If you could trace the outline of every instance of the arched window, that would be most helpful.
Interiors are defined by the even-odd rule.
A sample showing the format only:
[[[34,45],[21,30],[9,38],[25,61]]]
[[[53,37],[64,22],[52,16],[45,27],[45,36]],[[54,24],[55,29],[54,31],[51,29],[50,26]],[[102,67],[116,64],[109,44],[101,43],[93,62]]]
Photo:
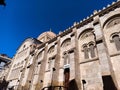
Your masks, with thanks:
[[[44,56],[43,51],[42,51],[40,52],[39,53],[37,57],[38,63],[38,65],[39,63],[40,65],[43,58],[43,54]]]
[[[71,39],[69,38],[65,40],[64,40],[61,46],[64,47],[65,47],[71,44]]]
[[[38,59],[42,57],[42,53],[41,51],[38,55]]]
[[[112,37],[113,42],[114,41],[116,48],[119,52],[120,48],[120,40],[119,35],[115,35],[113,36]]]
[[[90,38],[88,37],[93,36],[93,32],[89,31],[91,32],[85,32],[87,33],[83,32],[85,33],[81,36],[81,39]]]
[[[70,64],[70,57],[68,52],[64,54],[64,65],[69,64]]]
[[[95,56],[95,51],[94,44],[92,43],[88,45],[90,46],[89,47],[91,58],[94,58]]]
[[[84,57],[84,59],[88,59],[96,57],[95,56],[95,49],[94,45],[95,39],[95,35],[93,29],[94,28],[90,28],[86,29],[82,32],[81,32],[79,36],[80,42],[79,41],[81,48],[82,46],[81,50],[82,49]]]
[[[87,45],[83,45],[84,58],[86,59],[90,58],[89,57],[88,50],[89,52]]]
[[[55,61],[55,56],[51,58],[49,58],[48,63],[48,70],[52,69],[54,67]]]
[[[49,50],[48,51],[49,54],[53,52],[54,52],[54,47],[56,46],[51,46]]]

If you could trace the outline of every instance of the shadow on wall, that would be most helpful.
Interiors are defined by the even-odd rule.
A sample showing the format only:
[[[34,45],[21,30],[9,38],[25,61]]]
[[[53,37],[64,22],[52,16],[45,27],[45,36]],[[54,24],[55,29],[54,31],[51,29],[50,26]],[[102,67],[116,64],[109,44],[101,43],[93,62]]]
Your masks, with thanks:
[[[74,78],[73,81],[72,79],[69,83],[69,90],[79,90],[76,82]]]

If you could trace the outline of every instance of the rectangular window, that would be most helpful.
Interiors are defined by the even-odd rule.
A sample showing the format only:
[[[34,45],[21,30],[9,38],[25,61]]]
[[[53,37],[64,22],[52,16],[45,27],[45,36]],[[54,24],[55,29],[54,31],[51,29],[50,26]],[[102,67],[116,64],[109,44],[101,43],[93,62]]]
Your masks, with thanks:
[[[50,59],[48,63],[48,70],[52,69],[54,67],[55,59],[55,58],[51,59]]]
[[[84,58],[87,59],[89,58],[88,50],[87,46],[82,47],[84,48]]]
[[[89,45],[90,49],[90,53],[92,59],[93,57],[94,59],[95,55],[94,45],[92,44]]]

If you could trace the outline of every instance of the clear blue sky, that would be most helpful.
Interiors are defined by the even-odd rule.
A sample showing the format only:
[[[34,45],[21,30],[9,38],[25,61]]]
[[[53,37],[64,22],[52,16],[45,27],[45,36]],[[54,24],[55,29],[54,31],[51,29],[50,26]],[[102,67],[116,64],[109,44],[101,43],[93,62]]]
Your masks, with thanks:
[[[117,1],[115,0],[6,0],[7,7],[0,6],[0,53],[4,53],[11,57],[15,54],[17,49],[26,38],[31,37],[37,38],[39,34],[40,34],[45,31],[49,31],[50,27],[54,33],[58,34],[57,33],[66,29],[72,25],[75,21],[79,21],[86,17],[91,15],[96,8],[97,10],[101,9],[108,4],[110,4],[114,1]]]

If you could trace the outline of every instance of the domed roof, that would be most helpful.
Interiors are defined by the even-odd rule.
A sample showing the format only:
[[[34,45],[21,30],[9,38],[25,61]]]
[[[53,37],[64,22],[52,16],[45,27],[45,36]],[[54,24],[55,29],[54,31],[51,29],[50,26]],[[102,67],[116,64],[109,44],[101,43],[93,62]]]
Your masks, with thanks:
[[[37,39],[40,41],[45,42],[57,36],[56,35],[56,34],[50,31],[46,31],[48,32],[45,32],[39,35]]]

